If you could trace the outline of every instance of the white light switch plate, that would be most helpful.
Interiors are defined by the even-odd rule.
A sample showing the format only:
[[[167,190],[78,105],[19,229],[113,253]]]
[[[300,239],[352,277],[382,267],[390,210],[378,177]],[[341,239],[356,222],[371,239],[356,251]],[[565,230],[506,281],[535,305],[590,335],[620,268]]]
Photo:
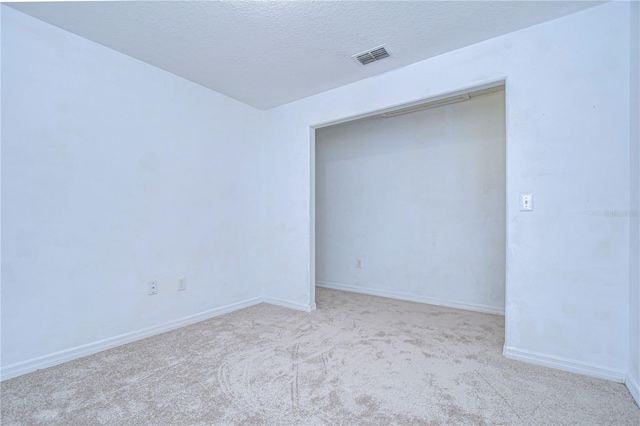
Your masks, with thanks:
[[[520,211],[533,211],[533,194],[529,193],[530,194],[521,194],[520,197]]]

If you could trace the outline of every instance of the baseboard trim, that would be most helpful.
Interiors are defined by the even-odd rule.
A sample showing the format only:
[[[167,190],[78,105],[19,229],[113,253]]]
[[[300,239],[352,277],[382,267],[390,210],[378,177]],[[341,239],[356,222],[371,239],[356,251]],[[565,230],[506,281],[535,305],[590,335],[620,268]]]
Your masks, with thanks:
[[[440,299],[414,295],[364,287],[333,283],[321,281],[316,281],[316,286],[324,288],[346,291],[384,297],[428,304],[452,308],[472,311],[491,314],[504,315],[504,308],[498,308],[485,305],[473,304],[462,302],[449,301]]]
[[[633,398],[638,406],[640,407],[640,387],[637,381],[629,374],[627,374],[624,382],[630,393]]]
[[[588,363],[542,353],[511,347],[503,346],[503,355],[507,358],[570,372],[621,383],[625,382],[625,371],[600,366]]]
[[[264,303],[275,305],[292,309],[305,312],[310,312],[316,310],[316,306],[314,303],[313,305],[303,304],[286,300],[272,297],[266,297],[261,298]]]
[[[6,380],[41,369],[54,366],[59,364],[90,355],[128,343],[149,337],[212,318],[241,309],[262,303],[263,297],[257,297],[251,299],[227,305],[175,320],[98,341],[42,356],[3,367],[0,370],[0,380]]]

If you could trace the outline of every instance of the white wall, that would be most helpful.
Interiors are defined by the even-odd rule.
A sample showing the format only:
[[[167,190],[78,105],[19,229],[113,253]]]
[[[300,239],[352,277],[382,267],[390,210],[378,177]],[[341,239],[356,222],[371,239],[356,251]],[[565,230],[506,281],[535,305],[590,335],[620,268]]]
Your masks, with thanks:
[[[271,224],[265,232],[265,247],[272,253],[270,262],[262,265],[266,294],[303,304],[312,304],[310,177],[311,141],[308,127],[506,78],[507,162],[507,219],[506,355],[622,381],[628,365],[629,315],[629,220],[605,216],[605,210],[629,208],[629,3],[614,2],[458,50],[416,64],[267,111],[270,135],[262,150],[268,165],[263,172],[266,209]],[[518,212],[519,193],[535,193],[535,212]]]
[[[389,118],[379,117],[318,129],[316,135],[316,282],[323,286],[408,298],[414,300],[497,313],[504,313],[505,263],[505,124],[504,91],[474,98],[465,102]],[[363,258],[363,268],[356,268],[357,257]]]
[[[255,148],[262,112],[168,73],[2,6],[2,370],[32,359],[158,325],[259,296],[262,290],[254,268],[247,267],[247,260],[263,256],[254,243],[259,228],[256,165],[259,160]],[[159,280],[159,295],[147,296],[147,281]],[[177,293],[178,276],[188,277],[188,291]]]
[[[629,334],[630,338],[629,367],[629,373],[627,379],[627,385],[640,406],[640,218],[638,214],[640,210],[640,2],[633,2],[631,6],[631,21],[630,56],[631,60],[630,77],[631,86],[630,95],[631,108],[630,113],[630,139],[631,143],[630,158],[631,177],[630,190],[630,272],[630,292],[629,297],[630,325]]]
[[[262,113],[179,78],[2,7],[2,367],[7,366],[234,303],[265,292],[269,298],[308,308],[313,306],[311,250],[311,131],[308,127],[507,78],[507,246],[506,343],[508,355],[609,378],[621,378],[640,351],[628,324],[639,319],[628,290],[636,291],[633,264],[634,242],[629,237],[629,219],[606,216],[605,210],[628,209],[634,194],[629,172],[630,62],[629,3],[615,2],[459,50]],[[516,207],[519,192],[536,193],[536,212],[521,215]],[[177,275],[186,275],[190,283],[187,293],[168,292]],[[160,279],[160,295],[146,296],[146,281]]]

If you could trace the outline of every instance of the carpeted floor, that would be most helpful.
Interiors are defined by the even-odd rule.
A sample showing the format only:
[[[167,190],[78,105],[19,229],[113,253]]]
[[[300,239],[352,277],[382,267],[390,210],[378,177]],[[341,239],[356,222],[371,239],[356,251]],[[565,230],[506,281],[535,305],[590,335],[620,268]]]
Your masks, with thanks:
[[[503,317],[318,288],[317,295],[318,310],[309,314],[264,304],[259,305],[44,370],[2,382],[1,421],[3,425],[26,424],[94,425],[169,424],[428,424],[589,425],[593,424],[640,425],[640,411],[623,385],[508,360],[501,356],[504,331]]]

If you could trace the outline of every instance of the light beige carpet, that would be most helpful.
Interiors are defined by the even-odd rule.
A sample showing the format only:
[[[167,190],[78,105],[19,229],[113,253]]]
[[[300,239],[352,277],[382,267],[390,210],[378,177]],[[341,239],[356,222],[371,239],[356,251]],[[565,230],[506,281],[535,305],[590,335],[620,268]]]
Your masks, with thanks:
[[[508,360],[501,356],[504,331],[503,317],[337,291],[317,289],[318,310],[310,314],[263,304],[1,383],[1,419],[3,425],[26,424],[94,425],[167,424],[428,424],[589,425],[593,424],[640,425],[640,411],[623,385]]]

